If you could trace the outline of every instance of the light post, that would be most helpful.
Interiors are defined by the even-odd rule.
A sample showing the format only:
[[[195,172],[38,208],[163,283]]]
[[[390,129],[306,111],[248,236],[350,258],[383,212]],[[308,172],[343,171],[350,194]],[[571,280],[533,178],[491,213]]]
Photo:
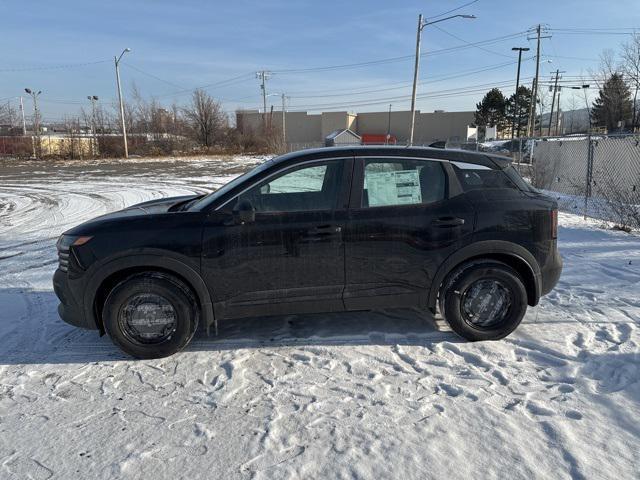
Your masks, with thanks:
[[[522,47],[513,47],[511,51],[518,51],[518,58],[517,77],[515,97],[514,114],[514,119],[512,125],[512,131],[511,138],[514,139],[514,134],[516,122],[517,122],[517,137],[520,138],[520,123],[519,100],[519,87],[521,66],[522,52],[530,51],[530,48]]]
[[[118,93],[120,113],[124,147],[125,158],[128,158],[128,149],[126,128],[125,121],[123,100],[122,96],[120,79],[119,68],[119,64],[124,54],[132,50],[129,48],[125,48],[122,52],[119,57],[114,56],[114,59],[116,75]]]
[[[24,88],[25,92],[31,96],[33,101],[34,111],[34,132],[36,140],[32,142],[33,150],[33,156],[36,157],[40,154],[40,118],[38,106],[37,101],[37,97],[43,92],[33,90],[29,88]],[[37,152],[36,149],[36,142],[37,144]]]
[[[97,149],[97,143],[96,120],[96,103],[98,100],[98,96],[91,95],[86,98],[91,102],[92,108],[91,124],[92,140],[92,155],[95,156]]]
[[[415,109],[417,86],[419,67],[420,51],[421,37],[422,31],[426,26],[441,22],[458,17],[469,19],[475,19],[476,15],[466,15],[460,14],[451,16],[430,22],[422,19],[424,18],[420,13],[418,20],[418,24],[416,46],[416,51],[414,69],[414,74],[412,91],[411,110],[409,141],[409,145],[413,144],[415,124]]]

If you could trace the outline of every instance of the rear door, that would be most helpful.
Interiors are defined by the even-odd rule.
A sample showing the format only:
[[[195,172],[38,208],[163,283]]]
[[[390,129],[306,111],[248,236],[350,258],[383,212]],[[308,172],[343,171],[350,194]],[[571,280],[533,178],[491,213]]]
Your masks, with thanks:
[[[444,259],[470,241],[473,230],[474,210],[462,194],[452,195],[451,165],[438,160],[392,157],[361,157],[355,159],[354,178],[349,217],[344,233],[346,261],[346,282],[344,296],[345,307],[349,310],[425,305],[433,276]]]

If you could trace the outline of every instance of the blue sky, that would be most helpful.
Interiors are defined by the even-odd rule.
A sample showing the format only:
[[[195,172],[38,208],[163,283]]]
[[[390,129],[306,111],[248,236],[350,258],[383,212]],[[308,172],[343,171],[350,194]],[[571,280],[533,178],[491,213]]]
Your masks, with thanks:
[[[251,73],[263,69],[275,71],[268,83],[268,92],[289,94],[290,109],[371,111],[387,109],[390,102],[395,110],[408,109],[417,15],[435,16],[471,0],[434,1],[271,1],[239,0],[222,2],[117,0],[105,2],[65,1],[56,2],[0,0],[4,38],[0,44],[0,100],[21,95],[25,86],[42,90],[41,103],[44,118],[55,119],[74,113],[87,102],[86,95],[96,95],[107,105],[116,97],[113,57],[125,47],[131,47],[121,71],[126,96],[130,95],[133,82],[145,96],[154,96],[165,104],[187,102],[189,89],[239,78],[207,89],[214,96],[223,100],[226,111],[237,107],[256,108],[261,104],[259,85]],[[535,46],[524,34],[474,48],[464,44],[520,33],[540,22],[554,29],[640,27],[640,2],[636,0],[597,1],[593,0],[538,0],[533,11],[530,2],[480,0],[454,13],[476,14],[477,20],[454,19],[425,29],[420,79],[426,82],[419,86],[418,108],[425,111],[440,109],[451,111],[471,109],[491,85],[504,85],[505,94],[514,90],[516,58],[511,46]],[[543,41],[543,52],[552,63],[542,63],[543,79],[557,68],[577,77],[596,67],[599,53],[606,48],[616,49],[627,38],[623,35],[605,35],[553,32],[553,38]],[[395,61],[351,68],[294,72],[282,72],[334,65],[352,64],[408,56]],[[524,61],[522,75],[528,85],[535,69],[533,60]],[[268,102],[278,105],[279,99],[274,96]]]

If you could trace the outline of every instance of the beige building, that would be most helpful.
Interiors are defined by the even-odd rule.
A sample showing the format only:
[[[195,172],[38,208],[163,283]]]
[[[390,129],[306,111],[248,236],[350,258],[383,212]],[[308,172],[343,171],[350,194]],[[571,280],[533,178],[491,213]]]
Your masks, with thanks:
[[[286,112],[285,122],[287,143],[297,145],[324,145],[326,137],[337,130],[349,129],[360,136],[375,135],[386,135],[389,130],[401,145],[406,143],[409,137],[410,111],[388,112],[369,112],[356,114],[347,112],[326,112],[315,114],[295,112]],[[414,145],[427,145],[436,141],[466,142],[467,138],[467,127],[474,122],[474,112],[424,112],[416,111],[416,121],[414,137]],[[263,127],[263,114],[256,110],[236,111],[236,124],[241,131],[258,131]],[[276,129],[282,129],[282,111],[275,111],[266,115],[266,121]]]

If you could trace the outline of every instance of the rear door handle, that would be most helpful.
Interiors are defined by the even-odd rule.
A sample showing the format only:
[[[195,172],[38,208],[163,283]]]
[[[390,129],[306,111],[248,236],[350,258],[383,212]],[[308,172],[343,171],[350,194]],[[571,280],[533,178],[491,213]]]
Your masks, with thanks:
[[[325,225],[321,226],[315,227],[308,231],[308,235],[321,235],[336,234],[340,233],[343,229],[339,226],[333,225]]]
[[[440,227],[452,227],[464,225],[465,221],[463,218],[455,217],[441,217],[432,221],[432,225]]]

